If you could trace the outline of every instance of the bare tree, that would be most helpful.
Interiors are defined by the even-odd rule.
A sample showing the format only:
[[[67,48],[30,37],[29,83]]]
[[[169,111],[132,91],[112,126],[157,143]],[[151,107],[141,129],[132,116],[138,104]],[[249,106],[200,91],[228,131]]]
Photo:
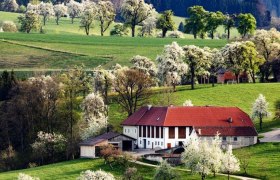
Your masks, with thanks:
[[[117,71],[116,74],[115,80],[113,85],[114,89],[117,93],[118,94],[117,101],[127,112],[129,116],[135,112],[139,106],[143,105],[149,97],[149,89],[154,83],[153,79],[148,75],[138,70],[124,68]]]

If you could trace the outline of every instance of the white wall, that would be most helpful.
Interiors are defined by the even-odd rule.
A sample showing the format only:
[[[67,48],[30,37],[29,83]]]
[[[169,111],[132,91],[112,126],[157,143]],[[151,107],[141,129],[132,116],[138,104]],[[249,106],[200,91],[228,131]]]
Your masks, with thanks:
[[[169,139],[169,127],[164,127],[164,147],[162,148],[166,148],[168,147],[167,144],[170,143],[171,143],[171,147],[173,147],[178,146],[180,141],[184,143],[182,144],[187,144],[190,140],[192,138],[197,137],[197,136],[194,130],[193,130],[191,134],[189,134],[190,132],[190,127],[186,127],[186,138],[182,139],[178,137],[178,133],[179,129],[178,127],[175,127],[175,138],[173,139]]]
[[[123,126],[123,134],[124,134],[135,139],[139,138],[138,137],[138,127],[136,126]]]
[[[91,158],[95,158],[95,147],[93,146],[80,146],[80,157]]]

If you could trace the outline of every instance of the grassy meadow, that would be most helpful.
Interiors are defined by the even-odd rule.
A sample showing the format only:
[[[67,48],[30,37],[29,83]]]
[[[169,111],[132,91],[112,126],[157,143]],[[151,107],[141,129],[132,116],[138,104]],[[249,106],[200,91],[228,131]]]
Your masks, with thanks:
[[[105,34],[105,37],[101,37],[98,22],[93,23],[95,28],[91,29],[92,34],[90,36],[86,36],[83,30],[79,26],[79,19],[75,19],[74,24],[71,24],[71,20],[68,18],[61,18],[60,25],[56,25],[54,18],[50,18],[50,19],[43,28],[45,34],[40,34],[36,32],[32,32],[31,34],[17,33],[0,33],[0,69],[13,69],[16,71],[31,71],[60,69],[64,69],[70,66],[83,64],[90,69],[99,65],[102,65],[107,68],[117,63],[124,65],[129,65],[129,61],[132,56],[137,55],[146,56],[154,60],[163,50],[164,45],[169,44],[174,41],[176,41],[181,45],[189,45],[191,44],[203,47],[208,46],[212,48],[219,48],[225,45],[228,42],[225,40],[212,40],[208,39],[204,40],[199,39],[195,40],[193,39],[192,35],[186,35],[186,39],[177,39],[167,38],[163,39],[159,38],[142,38],[138,37],[134,38],[128,37],[112,37],[108,36],[113,25],[112,24]],[[0,12],[0,22],[7,20],[13,21],[17,24],[17,18],[20,14],[16,13]],[[174,19],[178,28],[180,22],[184,22],[184,18],[175,16]],[[218,33],[223,33],[223,27],[218,27]]]
[[[24,173],[33,176],[38,177],[42,180],[62,179],[66,179],[75,180],[79,175],[82,171],[91,170],[103,170],[111,173],[118,179],[122,179],[125,170],[123,168],[115,166],[112,170],[109,166],[104,164],[103,160],[99,159],[78,159],[76,160],[64,162],[48,165],[27,169],[7,172],[3,173],[0,173],[0,179],[11,180],[16,179],[19,173]],[[155,172],[155,168],[151,167],[134,164],[133,166],[137,168],[139,173],[140,173],[144,180],[149,180],[153,179],[153,176]],[[176,170],[177,174],[180,176],[182,180],[195,180],[200,179],[199,175],[194,175],[189,172],[178,170]],[[209,179],[222,180],[226,178],[222,176],[218,176],[215,178],[210,176],[206,178]]]
[[[280,170],[279,172],[280,166],[279,160],[280,158],[280,143],[262,143],[252,146],[248,147],[235,150],[234,149],[234,154],[240,159],[242,151],[244,151],[250,154],[249,163],[247,171],[247,175],[261,179],[278,180],[280,176]],[[244,176],[244,172],[242,169],[239,174]]]

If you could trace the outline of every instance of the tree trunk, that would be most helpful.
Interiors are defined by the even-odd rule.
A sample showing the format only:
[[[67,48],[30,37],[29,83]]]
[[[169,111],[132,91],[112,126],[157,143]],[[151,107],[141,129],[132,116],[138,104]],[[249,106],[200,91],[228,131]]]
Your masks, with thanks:
[[[74,21],[74,17],[71,18],[71,22],[73,25]]]
[[[132,25],[131,27],[132,33],[132,37],[135,37],[135,25]]]
[[[227,38],[230,39],[230,28],[228,28],[227,33]]]
[[[228,173],[228,180],[230,180],[229,171]]]
[[[214,75],[210,76],[212,77],[212,87],[216,86],[215,85],[214,79]]]
[[[59,22],[59,17],[56,17],[56,24],[59,25],[58,20]]]
[[[214,39],[214,31],[211,31],[211,39]]]
[[[197,39],[197,34],[196,33],[192,34],[194,35],[194,39]]]
[[[193,91],[194,87],[194,81],[195,75],[195,71],[193,66],[191,66],[191,88]]]
[[[101,21],[100,26],[101,36],[104,36],[104,23],[105,22]]]
[[[43,19],[43,23],[45,27],[46,21],[46,17],[44,15]]]
[[[236,81],[238,85],[239,82],[239,73],[235,73]]]
[[[167,30],[163,29],[162,30],[162,38],[165,38],[166,36]]]
[[[262,132],[262,118],[263,118],[261,114],[259,114],[259,118],[260,122],[259,121],[260,129]]]

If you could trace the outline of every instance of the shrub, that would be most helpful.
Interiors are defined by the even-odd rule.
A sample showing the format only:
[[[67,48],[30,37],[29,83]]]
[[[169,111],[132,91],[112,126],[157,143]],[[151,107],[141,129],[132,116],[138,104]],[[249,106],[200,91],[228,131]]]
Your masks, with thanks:
[[[108,145],[102,146],[101,149],[100,154],[103,159],[105,164],[109,164],[110,167],[113,168],[112,165],[112,163],[116,161],[118,156],[121,152],[114,147],[113,145],[109,144]]]
[[[22,173],[19,173],[18,177],[16,178],[19,180],[41,180],[39,178],[30,176],[26,174]]]
[[[17,28],[14,22],[10,21],[4,21],[2,25],[2,28],[4,32],[17,32]]]
[[[116,24],[112,30],[110,31],[110,35],[113,36],[123,36],[128,35],[128,32],[127,27],[123,26],[125,25],[120,24]]]
[[[86,171],[81,173],[79,177],[78,176],[77,180],[115,180],[114,176],[110,173],[106,173],[106,172],[101,170],[95,171],[88,170]]]
[[[23,13],[25,13],[27,9],[26,8],[24,5],[21,5],[18,10],[18,12]]]
[[[184,33],[181,32],[176,30],[177,31],[171,31],[168,33],[168,37],[171,38],[184,38]]]
[[[124,175],[123,180],[139,180],[143,179],[139,174],[137,168],[133,167],[131,168],[127,168],[125,172],[124,171]]]

